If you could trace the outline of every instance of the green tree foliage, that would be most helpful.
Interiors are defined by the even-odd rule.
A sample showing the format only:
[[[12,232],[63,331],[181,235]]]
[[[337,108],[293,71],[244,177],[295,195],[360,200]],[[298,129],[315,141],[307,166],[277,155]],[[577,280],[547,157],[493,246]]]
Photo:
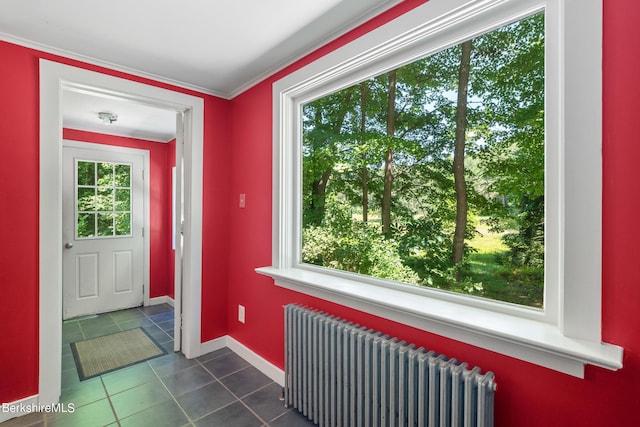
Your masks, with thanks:
[[[344,155],[354,143],[349,140],[350,132],[345,127],[345,122],[354,102],[354,88],[349,88],[320,99],[306,106],[304,110],[304,126],[305,140],[303,146],[303,155],[305,159],[303,180],[305,184],[304,200],[305,212],[305,224],[320,224],[323,218],[327,185],[335,168],[344,159]]]
[[[544,261],[544,14],[538,14],[533,17],[493,32],[480,38],[478,60],[481,64],[478,77],[475,81],[476,90],[489,94],[486,108],[492,121],[485,124],[486,146],[477,154],[484,166],[484,174],[491,180],[487,191],[506,197],[506,203],[491,212],[493,223],[499,229],[507,228],[510,219],[515,220],[517,233],[506,234],[505,240],[511,251],[509,258],[515,265],[542,268]],[[502,47],[500,60],[488,59],[494,57],[496,45]],[[500,212],[506,208],[508,212]]]
[[[352,211],[348,205],[339,202],[334,195],[329,195],[326,201],[324,218],[320,226],[310,226],[305,228],[303,234],[303,250],[302,255],[305,262],[335,269],[353,272],[381,278],[410,283],[416,283],[419,279],[416,273],[410,268],[405,266],[399,254],[398,243],[391,239],[385,239],[377,228],[353,218]]]
[[[469,260],[474,252],[472,239],[478,235],[476,228],[482,217],[494,232],[504,232],[504,241],[509,249],[491,262],[502,262],[506,284],[522,279],[518,272],[528,268],[526,276],[542,287],[544,251],[544,15],[540,13],[473,39],[470,52],[466,104],[461,111],[457,92],[460,85],[461,45],[452,47],[306,104],[303,109],[303,261],[312,264],[411,283],[505,299],[480,282],[480,275]],[[454,264],[453,237],[460,211],[454,183],[453,163],[456,140],[462,141],[459,133],[461,120],[465,126],[463,150],[466,205],[463,233],[463,250],[457,268]]]
[[[93,237],[107,237],[129,235],[131,231],[131,221],[130,217],[131,205],[131,183],[130,170],[131,166],[126,164],[100,163],[84,161],[79,161],[77,167],[77,235],[82,238]]]

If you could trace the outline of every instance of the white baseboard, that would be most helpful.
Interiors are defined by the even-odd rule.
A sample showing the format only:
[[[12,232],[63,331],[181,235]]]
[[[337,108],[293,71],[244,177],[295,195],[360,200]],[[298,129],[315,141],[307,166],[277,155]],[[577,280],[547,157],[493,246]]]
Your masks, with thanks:
[[[175,303],[173,299],[168,296],[161,296],[159,297],[150,298],[149,301],[149,305],[153,305],[168,304],[173,307],[175,307]]]
[[[281,386],[284,386],[285,375],[283,370],[274,365],[232,337],[226,335],[201,344],[200,355],[202,355],[227,347],[241,357]]]
[[[271,363],[241,343],[230,336],[226,336],[227,346],[235,353],[247,361],[282,387],[284,387],[285,381],[285,376],[284,371]]]
[[[200,352],[199,356],[227,347],[227,339],[226,341],[227,336],[223,336],[206,342],[205,343],[201,343]]]
[[[13,402],[3,403],[0,409],[0,423],[21,416],[34,412],[33,410],[21,410],[19,409],[33,408],[39,404],[39,396],[37,395],[28,397]]]

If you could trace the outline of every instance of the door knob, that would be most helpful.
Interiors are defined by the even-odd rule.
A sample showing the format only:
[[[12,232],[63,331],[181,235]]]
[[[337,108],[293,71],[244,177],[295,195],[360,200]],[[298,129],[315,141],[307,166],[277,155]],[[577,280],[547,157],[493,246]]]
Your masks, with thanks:
[[[73,247],[73,243],[69,242],[68,241],[65,245],[66,250],[67,249],[71,249]]]

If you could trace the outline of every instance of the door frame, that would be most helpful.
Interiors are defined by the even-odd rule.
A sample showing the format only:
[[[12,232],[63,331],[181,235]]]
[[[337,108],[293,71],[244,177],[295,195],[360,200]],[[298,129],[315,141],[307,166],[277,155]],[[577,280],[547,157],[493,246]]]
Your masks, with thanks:
[[[103,151],[115,153],[124,153],[142,156],[143,160],[143,229],[146,231],[143,234],[143,262],[142,266],[143,270],[143,305],[146,306],[150,304],[150,208],[150,150],[118,146],[63,139],[62,144],[62,148],[73,148]]]
[[[40,80],[40,130],[39,246],[39,403],[44,405],[58,403],[61,390],[62,308],[62,138],[62,98],[64,89],[83,90],[106,97],[110,96],[183,112],[185,128],[184,150],[184,235],[182,298],[183,319],[182,350],[188,359],[201,355],[202,229],[202,191],[204,116],[204,99],[198,97],[46,60],[41,58],[39,62]]]

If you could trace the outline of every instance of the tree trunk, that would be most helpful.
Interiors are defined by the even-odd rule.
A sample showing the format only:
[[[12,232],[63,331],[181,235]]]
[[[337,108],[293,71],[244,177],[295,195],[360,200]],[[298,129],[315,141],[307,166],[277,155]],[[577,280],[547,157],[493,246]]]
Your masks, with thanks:
[[[391,233],[391,201],[393,181],[393,148],[392,139],[395,135],[395,104],[396,92],[397,70],[389,71],[387,114],[387,136],[389,140],[389,145],[385,154],[384,173],[384,186],[383,190],[381,218],[382,222],[382,232],[386,237],[390,237]]]
[[[320,225],[324,216],[326,195],[326,188],[328,180],[332,172],[332,168],[327,168],[322,173],[320,178],[312,182],[311,187],[311,199],[308,214],[305,219],[314,225]],[[321,126],[321,114],[319,109],[316,109],[314,119],[316,127]]]
[[[312,214],[311,222],[316,225],[320,225],[324,216],[325,211],[326,191],[327,184],[332,173],[332,169],[328,168],[323,173],[320,179],[312,182],[312,194],[310,210]]]
[[[363,149],[362,154],[361,181],[362,197],[361,195],[362,209],[362,221],[366,223],[368,220],[368,180],[367,157],[366,149],[364,146],[366,142],[365,131],[366,133],[366,118],[367,84],[365,81],[360,84],[361,88],[361,100],[360,105],[361,115],[360,130],[362,137],[362,141]]]
[[[456,216],[455,229],[453,243],[453,262],[458,266],[462,262],[464,254],[464,245],[467,223],[467,209],[468,211],[464,163],[467,121],[467,99],[468,85],[470,70],[470,60],[472,45],[472,40],[462,43],[462,49],[459,73],[456,121],[455,146],[453,164],[453,168],[456,198]],[[460,269],[458,268],[456,272],[456,280],[460,280]]]

